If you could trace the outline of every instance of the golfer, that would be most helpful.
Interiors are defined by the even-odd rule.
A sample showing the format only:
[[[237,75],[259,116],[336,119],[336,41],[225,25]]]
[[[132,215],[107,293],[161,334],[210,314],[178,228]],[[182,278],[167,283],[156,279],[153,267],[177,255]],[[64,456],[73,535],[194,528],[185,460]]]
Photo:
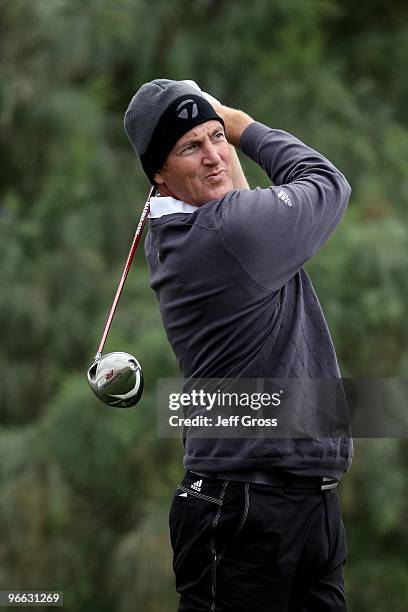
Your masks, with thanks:
[[[351,190],[345,178],[326,158],[288,133],[259,123],[245,113],[208,100],[203,93],[187,83],[160,79],[144,84],[133,97],[125,115],[125,129],[146,174],[159,193],[151,199],[150,228],[145,242],[151,285],[156,294],[166,334],[185,378],[224,378],[335,379],[340,377],[335,351],[323,313],[304,265],[330,237],[346,210]],[[187,471],[174,496],[170,512],[170,531],[180,612],[342,612],[346,610],[343,567],[348,553],[336,486],[352,462],[352,441],[347,438],[196,438],[186,433],[184,465]],[[261,166],[273,184],[267,188],[249,189],[231,144]]]

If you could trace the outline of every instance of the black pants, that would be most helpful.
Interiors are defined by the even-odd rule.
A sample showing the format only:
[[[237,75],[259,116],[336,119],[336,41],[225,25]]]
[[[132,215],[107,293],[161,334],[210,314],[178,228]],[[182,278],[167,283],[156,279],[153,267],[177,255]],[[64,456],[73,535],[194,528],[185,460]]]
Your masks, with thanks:
[[[174,555],[173,565],[176,577],[176,587],[180,595],[179,612],[346,612],[343,573],[343,566],[347,557],[345,533],[336,489],[323,491],[300,488],[287,488],[241,482],[212,480],[187,472],[175,493],[170,512],[170,534]]]

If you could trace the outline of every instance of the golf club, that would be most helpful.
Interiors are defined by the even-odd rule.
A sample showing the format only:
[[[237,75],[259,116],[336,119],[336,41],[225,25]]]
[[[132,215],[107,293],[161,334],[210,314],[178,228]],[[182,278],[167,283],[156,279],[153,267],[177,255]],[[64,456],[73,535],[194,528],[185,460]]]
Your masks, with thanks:
[[[107,319],[99,346],[93,362],[87,373],[87,377],[90,387],[98,398],[108,405],[122,408],[134,406],[140,400],[143,390],[143,378],[141,366],[136,358],[127,352],[114,352],[103,355],[102,353],[123,287],[125,282],[147,219],[150,207],[150,199],[155,191],[155,187],[151,187],[137,227],[134,237],[110,311]]]

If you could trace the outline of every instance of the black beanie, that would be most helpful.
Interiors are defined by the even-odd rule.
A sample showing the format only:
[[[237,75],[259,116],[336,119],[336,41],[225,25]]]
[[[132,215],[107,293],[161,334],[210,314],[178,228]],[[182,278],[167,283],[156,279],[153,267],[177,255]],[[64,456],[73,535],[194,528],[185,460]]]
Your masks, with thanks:
[[[180,137],[196,126],[210,120],[217,120],[224,126],[223,120],[214,110],[210,103],[192,86],[181,81],[174,81],[163,79],[159,79],[143,85],[133,97],[125,114],[124,123],[125,130],[133,147],[140,158],[142,166],[150,181],[154,184],[154,174],[162,168],[168,154]]]

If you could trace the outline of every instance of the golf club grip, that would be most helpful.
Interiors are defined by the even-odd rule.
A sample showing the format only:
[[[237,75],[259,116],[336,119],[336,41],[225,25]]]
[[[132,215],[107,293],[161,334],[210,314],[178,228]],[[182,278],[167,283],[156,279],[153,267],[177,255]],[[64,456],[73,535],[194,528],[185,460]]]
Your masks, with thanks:
[[[112,305],[111,309],[109,313],[95,359],[97,359],[102,353],[110,328],[122,290],[124,285],[138,245],[147,219],[150,207],[150,200],[155,190],[154,185],[150,190],[140,218],[133,240],[122,274]]]

